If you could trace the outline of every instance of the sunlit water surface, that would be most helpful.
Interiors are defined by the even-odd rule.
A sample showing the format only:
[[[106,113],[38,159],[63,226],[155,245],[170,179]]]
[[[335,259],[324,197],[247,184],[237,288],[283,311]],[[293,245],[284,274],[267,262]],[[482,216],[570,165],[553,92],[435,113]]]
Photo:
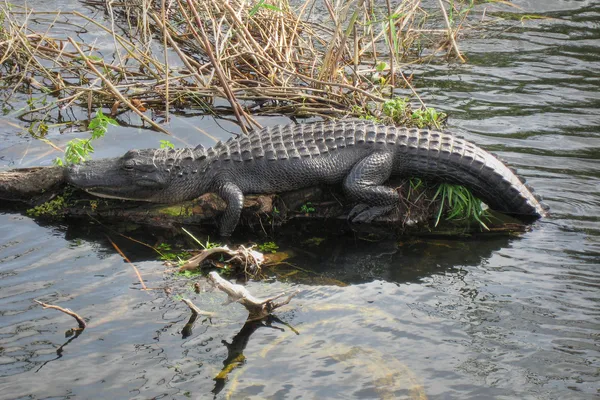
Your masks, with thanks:
[[[218,292],[184,293],[204,309],[222,313],[216,319],[197,321],[191,332],[183,329],[190,315],[187,307],[162,291],[142,292],[133,271],[111,247],[99,226],[43,226],[18,213],[0,213],[0,399],[33,398],[228,398],[551,399],[591,399],[600,397],[599,335],[600,331],[600,242],[600,6],[594,1],[553,1],[516,1],[522,12],[545,18],[498,23],[459,41],[469,63],[462,66],[432,65],[415,67],[415,82],[424,101],[451,114],[450,127],[468,139],[494,151],[520,171],[551,208],[553,214],[519,237],[486,237],[471,239],[428,239],[408,237],[396,241],[369,243],[349,237],[329,239],[322,243],[280,243],[282,248],[296,252],[295,264],[314,272],[315,284],[278,281],[247,284],[258,297],[296,289],[299,295],[267,326],[243,325],[246,313],[237,303],[223,309],[224,296]],[[0,132],[0,167],[48,165],[56,155],[43,144],[5,129]],[[210,119],[175,117],[170,127],[177,146],[213,143],[230,135],[226,130],[238,131],[234,124]],[[122,127],[112,129],[97,147],[97,156],[116,155],[129,148],[157,146],[160,134]],[[129,252],[150,287],[171,285],[174,278],[146,251],[122,239],[117,243]],[[65,331],[75,324],[69,316],[36,305],[33,298],[71,308],[88,318],[89,326],[80,336],[65,338]],[[49,138],[60,145],[75,136],[50,131]],[[262,118],[263,125],[286,122],[286,118]],[[71,1],[65,7],[82,8]]]

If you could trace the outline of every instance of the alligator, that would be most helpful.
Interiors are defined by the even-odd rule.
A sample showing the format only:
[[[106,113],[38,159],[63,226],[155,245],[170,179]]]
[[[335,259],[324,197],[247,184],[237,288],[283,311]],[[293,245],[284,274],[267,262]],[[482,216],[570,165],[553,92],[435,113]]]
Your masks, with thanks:
[[[530,221],[546,216],[546,209],[532,192],[512,170],[490,153],[465,140],[456,137],[449,133],[434,130],[388,126],[360,120],[283,125],[268,127],[245,136],[233,137],[225,143],[220,142],[211,148],[153,149],[131,150],[121,157],[88,161],[65,169],[68,182],[96,196],[163,203],[176,203],[193,199],[210,192],[216,193],[226,201],[227,206],[219,222],[219,233],[223,236],[231,235],[239,221],[245,194],[279,193],[312,186],[342,184],[345,194],[354,205],[348,216],[351,222],[366,223],[391,211],[399,201],[399,195],[393,188],[383,185],[392,176],[415,177],[464,185],[492,209]]]

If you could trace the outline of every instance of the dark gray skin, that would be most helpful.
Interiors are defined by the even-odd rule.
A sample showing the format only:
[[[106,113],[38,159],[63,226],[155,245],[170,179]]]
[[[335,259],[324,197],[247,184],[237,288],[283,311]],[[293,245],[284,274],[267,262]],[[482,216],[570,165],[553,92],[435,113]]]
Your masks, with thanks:
[[[68,182],[97,196],[162,203],[176,203],[196,198],[205,193],[214,192],[221,196],[228,204],[220,222],[220,234],[229,237],[237,225],[243,204],[244,194],[276,193],[325,184],[332,185],[341,184],[349,199],[356,204],[348,216],[354,222],[369,222],[393,209],[399,199],[395,190],[382,184],[392,176],[415,177],[464,185],[493,209],[518,217],[536,219],[545,215],[546,211],[533,194],[510,169],[488,152],[466,141],[445,133],[425,129],[401,128],[374,124],[367,121],[353,120],[269,127],[245,136],[231,139],[206,150],[200,146],[195,149],[158,149],[132,150],[119,158],[96,160],[69,167],[66,173]]]

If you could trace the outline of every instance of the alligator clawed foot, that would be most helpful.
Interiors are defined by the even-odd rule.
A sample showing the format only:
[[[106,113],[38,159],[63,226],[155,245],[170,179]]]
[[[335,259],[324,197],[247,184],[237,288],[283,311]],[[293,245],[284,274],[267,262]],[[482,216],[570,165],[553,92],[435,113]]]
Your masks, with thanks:
[[[374,219],[378,217],[386,214],[391,211],[394,207],[393,205],[383,206],[369,206],[366,204],[362,203],[357,205],[353,208],[349,214],[348,219],[353,223],[371,223]]]
[[[369,208],[369,205],[364,203],[360,203],[355,205],[349,213],[347,217],[347,220],[353,222],[356,217]]]

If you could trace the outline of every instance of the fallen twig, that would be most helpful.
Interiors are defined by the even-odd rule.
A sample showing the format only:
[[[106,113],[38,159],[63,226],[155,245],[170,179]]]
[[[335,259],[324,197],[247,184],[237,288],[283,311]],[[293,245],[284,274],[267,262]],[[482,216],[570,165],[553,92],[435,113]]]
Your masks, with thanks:
[[[172,135],[169,133],[170,132],[153,121],[145,115],[127,99],[123,96],[117,88],[113,85],[111,81],[104,76],[95,66],[83,52],[76,42],[71,38],[69,38],[69,42],[74,46],[77,51],[86,63],[86,64],[96,75],[102,79],[102,80],[114,95],[123,103],[127,105],[129,109],[137,114],[144,121],[148,123],[153,127],[159,131],[168,135]]]
[[[209,317],[213,317],[217,314],[216,313],[208,312],[209,311],[204,311],[200,309],[188,299],[184,298],[180,300],[187,305],[189,307],[193,314],[205,316]]]
[[[86,323],[84,319],[76,313],[69,309],[54,305],[47,304],[39,301],[35,300],[33,301],[39,304],[45,309],[49,308],[58,310],[64,313],[73,317],[77,321],[79,326],[79,330],[82,330],[86,328]]]
[[[213,54],[209,38],[207,37],[202,20],[198,14],[192,1],[191,0],[187,0],[190,9],[194,16],[198,31],[196,31],[194,25],[190,23],[189,27],[195,36],[198,37],[203,46],[206,53],[211,61],[216,72],[222,87],[230,103],[234,113],[244,134],[248,135],[248,130],[246,125],[242,119],[242,115],[251,127],[251,119],[244,111],[235,97],[228,83],[228,81],[222,69],[220,64]]]
[[[116,244],[107,236],[107,238],[115,249],[122,257],[123,259],[131,265],[135,272],[141,285],[143,290],[147,290],[149,288],[147,288],[139,271],[135,265],[129,260]]]

